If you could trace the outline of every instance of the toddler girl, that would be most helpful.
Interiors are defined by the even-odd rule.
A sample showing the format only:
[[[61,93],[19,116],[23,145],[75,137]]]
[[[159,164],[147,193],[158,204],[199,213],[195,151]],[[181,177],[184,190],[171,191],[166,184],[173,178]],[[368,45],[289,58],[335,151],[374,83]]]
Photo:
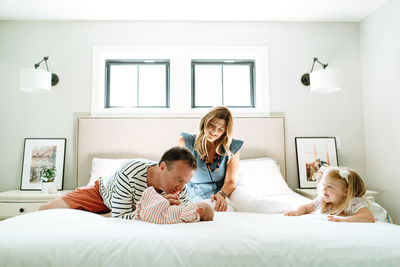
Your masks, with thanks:
[[[284,215],[291,216],[297,216],[310,213],[316,210],[320,210],[321,213],[329,215],[327,220],[337,222],[375,222],[374,216],[370,210],[368,201],[362,198],[366,191],[365,184],[359,175],[354,171],[350,169],[342,167],[328,167],[326,168],[321,168],[320,173],[322,176],[318,184],[319,196],[310,203],[299,207],[297,210],[285,212]],[[378,204],[374,203],[374,207],[378,206],[382,209]],[[343,216],[345,217],[335,217],[335,215]]]
[[[195,204],[191,203],[184,205],[171,205],[170,202],[161,195],[152,187],[148,187],[143,193],[137,205],[137,207],[134,213],[134,219],[140,220],[158,224],[170,224],[186,222],[187,223],[202,221],[213,221],[214,213],[210,205],[204,202],[200,202]]]

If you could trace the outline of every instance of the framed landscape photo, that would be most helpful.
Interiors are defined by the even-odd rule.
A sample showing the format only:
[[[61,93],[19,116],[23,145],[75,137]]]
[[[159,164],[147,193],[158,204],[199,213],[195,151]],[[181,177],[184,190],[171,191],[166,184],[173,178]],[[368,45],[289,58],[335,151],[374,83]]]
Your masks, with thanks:
[[[295,137],[295,141],[297,162],[299,183],[300,188],[317,188],[317,181],[314,175],[319,169],[322,165],[338,166],[337,152],[336,145],[336,141],[335,137]]]
[[[55,169],[55,177],[54,181],[57,187],[57,190],[63,190],[63,185],[64,165],[66,142],[66,138],[25,138],[24,145],[23,161],[21,183],[20,190],[41,190],[41,181],[44,169]]]

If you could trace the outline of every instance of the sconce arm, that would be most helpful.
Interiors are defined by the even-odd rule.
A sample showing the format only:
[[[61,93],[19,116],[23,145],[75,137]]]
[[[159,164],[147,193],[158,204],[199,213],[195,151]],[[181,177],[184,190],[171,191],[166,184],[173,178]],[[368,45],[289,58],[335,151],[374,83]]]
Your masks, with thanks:
[[[310,73],[312,72],[316,61],[317,62],[323,67],[324,70],[328,65],[328,63],[326,64],[321,63],[318,59],[319,58],[314,57],[313,59],[313,63]]]
[[[42,57],[44,58],[39,62],[35,64],[34,65],[35,69],[37,69],[44,60],[45,62],[47,71],[49,71],[47,63],[47,61],[49,57],[50,56],[44,56],[46,57]]]

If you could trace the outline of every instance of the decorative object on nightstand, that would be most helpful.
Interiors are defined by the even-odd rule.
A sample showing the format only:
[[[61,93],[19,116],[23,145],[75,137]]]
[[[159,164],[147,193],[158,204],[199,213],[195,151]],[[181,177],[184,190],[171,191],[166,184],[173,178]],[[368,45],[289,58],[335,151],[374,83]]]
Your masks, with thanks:
[[[338,166],[338,163],[336,147],[336,141],[335,137],[295,137],[295,144],[298,170],[299,188],[317,188],[317,182],[314,175],[323,165],[328,165],[334,167]]]
[[[42,181],[46,182],[54,177],[50,178],[52,171],[48,171],[54,168],[55,172],[54,181],[57,190],[62,190],[63,186],[64,160],[65,156],[66,138],[26,138],[24,144],[24,151],[23,166],[20,190],[40,190],[41,188]],[[47,168],[45,172],[43,172],[44,168]]]
[[[317,197],[318,193],[317,189],[313,189],[297,188],[292,188],[292,190],[301,195],[312,200]],[[366,190],[366,192],[364,196],[363,197],[367,199],[375,202],[375,198],[378,193],[377,191],[370,190]]]
[[[57,187],[55,182],[54,182],[56,175],[56,168],[54,167],[49,167],[45,165],[44,164],[41,168],[40,175],[40,179],[42,192],[47,193],[56,193],[57,191]]]
[[[70,192],[72,191],[70,190],[57,191],[55,194],[49,194],[38,191],[29,191],[11,190],[0,193],[0,220],[31,212],[38,210],[41,205],[47,202]]]

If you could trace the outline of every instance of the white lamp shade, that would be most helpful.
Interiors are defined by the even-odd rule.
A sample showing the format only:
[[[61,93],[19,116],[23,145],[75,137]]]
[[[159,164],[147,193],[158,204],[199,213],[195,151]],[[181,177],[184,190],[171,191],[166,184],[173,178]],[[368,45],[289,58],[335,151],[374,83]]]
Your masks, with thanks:
[[[331,68],[333,69],[322,69],[314,71],[310,73],[310,87],[311,92],[320,93],[330,93],[338,91],[340,91],[342,88],[338,86],[339,77],[339,73],[337,69]]]
[[[20,73],[20,89],[21,91],[37,93],[38,92],[50,92],[51,90],[51,76],[52,76],[51,72],[39,69],[23,69]]]

